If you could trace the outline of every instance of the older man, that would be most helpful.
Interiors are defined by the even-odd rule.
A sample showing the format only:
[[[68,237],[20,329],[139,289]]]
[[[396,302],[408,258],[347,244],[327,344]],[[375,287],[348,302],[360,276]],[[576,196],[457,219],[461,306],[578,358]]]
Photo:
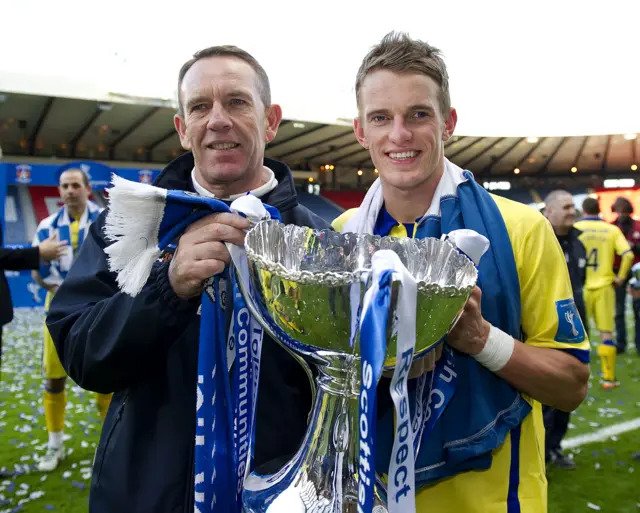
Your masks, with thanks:
[[[48,322],[65,369],[80,385],[91,390],[114,393],[113,403],[98,448],[90,498],[91,512],[186,513],[203,506],[194,486],[202,481],[194,473],[196,426],[196,398],[201,296],[206,280],[223,272],[230,259],[225,242],[242,245],[249,222],[237,214],[223,213],[207,216],[192,224],[179,239],[174,252],[168,249],[154,265],[149,280],[134,298],[121,292],[108,266],[104,250],[110,243],[103,234],[104,216],[94,225],[75,266],[53,301]],[[278,210],[284,223],[326,228],[325,222],[298,204],[291,172],[284,164],[264,157],[265,145],[275,138],[282,116],[281,108],[272,102],[267,74],[253,56],[235,46],[222,46],[203,49],[182,66],[178,76],[179,108],[174,124],[186,153],[167,165],[154,185],[229,202],[250,192]],[[276,468],[297,450],[306,428],[306,417],[310,408],[311,390],[307,375],[290,354],[265,335],[262,349],[255,454],[255,465]],[[225,315],[224,334],[231,330],[231,315]],[[225,438],[222,444],[229,449],[234,440]]]

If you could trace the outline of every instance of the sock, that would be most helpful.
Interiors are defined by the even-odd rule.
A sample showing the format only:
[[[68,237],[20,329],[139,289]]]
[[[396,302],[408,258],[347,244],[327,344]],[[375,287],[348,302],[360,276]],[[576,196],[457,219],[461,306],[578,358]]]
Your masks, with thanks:
[[[112,394],[106,394],[96,393],[96,402],[100,418],[104,421],[112,398]]]
[[[48,444],[49,448],[58,448],[62,445],[63,441],[63,431],[58,431],[60,432],[48,432],[49,438]]]
[[[604,340],[598,347],[597,351],[601,361],[602,375],[604,380],[614,382],[615,380],[615,366],[617,351],[615,343],[611,340]]]
[[[49,434],[49,447],[58,447],[62,442],[62,433],[64,429],[64,421],[67,398],[66,391],[58,393],[52,393],[44,390],[44,406],[46,427]]]

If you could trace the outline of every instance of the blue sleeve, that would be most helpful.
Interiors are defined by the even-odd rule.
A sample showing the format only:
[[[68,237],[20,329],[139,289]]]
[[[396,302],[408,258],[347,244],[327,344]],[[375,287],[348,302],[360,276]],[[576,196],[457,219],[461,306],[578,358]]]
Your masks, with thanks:
[[[0,248],[0,270],[37,270],[40,264],[39,248],[35,247],[29,248],[14,249],[4,248]]]

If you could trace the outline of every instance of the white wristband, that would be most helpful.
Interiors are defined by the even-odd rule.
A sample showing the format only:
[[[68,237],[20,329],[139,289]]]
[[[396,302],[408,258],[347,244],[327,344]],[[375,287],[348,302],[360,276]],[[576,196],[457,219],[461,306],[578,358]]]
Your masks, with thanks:
[[[515,344],[515,340],[511,336],[492,325],[485,346],[481,352],[473,356],[473,358],[492,372],[496,372],[502,369],[508,362],[514,350]]]

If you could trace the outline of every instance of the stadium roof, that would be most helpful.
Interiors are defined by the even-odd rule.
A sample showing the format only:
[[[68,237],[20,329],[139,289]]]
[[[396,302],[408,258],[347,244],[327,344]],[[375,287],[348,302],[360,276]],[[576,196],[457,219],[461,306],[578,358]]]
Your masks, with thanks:
[[[0,92],[0,140],[5,156],[75,158],[164,164],[182,151],[172,120],[175,110],[170,102],[146,102],[129,98],[111,102],[5,92]],[[563,137],[504,137],[454,136],[446,145],[446,155],[461,167],[471,170],[479,178],[506,177],[522,179],[528,177],[544,178],[573,176],[571,169],[576,168],[578,177],[587,174],[605,175],[631,173],[633,165],[640,165],[640,137],[633,134],[612,134],[606,135]],[[313,171],[328,163],[343,171],[373,168],[368,152],[357,143],[350,125],[317,123],[287,119],[283,121],[276,138],[267,148],[267,155],[286,162],[292,169]],[[514,175],[514,169],[519,169],[519,175]]]

